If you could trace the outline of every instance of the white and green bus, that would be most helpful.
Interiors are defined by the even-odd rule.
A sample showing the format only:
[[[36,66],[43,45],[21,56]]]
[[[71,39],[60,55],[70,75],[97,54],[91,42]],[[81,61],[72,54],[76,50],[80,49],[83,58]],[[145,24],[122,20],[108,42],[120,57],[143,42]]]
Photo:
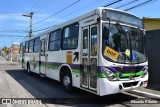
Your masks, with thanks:
[[[36,36],[32,36],[21,43],[20,55],[20,59],[22,63],[22,67],[27,70],[27,74],[35,73],[58,81],[62,83],[63,87],[68,91],[72,91],[72,88],[75,87],[94,93],[101,96],[127,91],[137,88],[142,87],[146,87],[148,82],[148,63],[146,53],[145,37],[145,33],[143,25],[141,19],[131,14],[124,11],[117,10],[104,7],[101,7],[96,9],[62,24],[57,25],[54,27]]]

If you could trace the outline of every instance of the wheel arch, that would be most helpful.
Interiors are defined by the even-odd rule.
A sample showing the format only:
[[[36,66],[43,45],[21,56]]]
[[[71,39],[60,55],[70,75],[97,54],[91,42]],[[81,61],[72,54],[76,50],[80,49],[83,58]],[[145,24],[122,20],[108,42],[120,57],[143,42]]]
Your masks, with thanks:
[[[73,78],[72,75],[72,70],[70,66],[71,65],[66,64],[62,64],[60,67],[59,74],[60,80],[59,78],[60,83],[63,75],[64,70],[67,69],[70,73],[72,78]],[[72,81],[72,83],[73,83],[73,82]]]

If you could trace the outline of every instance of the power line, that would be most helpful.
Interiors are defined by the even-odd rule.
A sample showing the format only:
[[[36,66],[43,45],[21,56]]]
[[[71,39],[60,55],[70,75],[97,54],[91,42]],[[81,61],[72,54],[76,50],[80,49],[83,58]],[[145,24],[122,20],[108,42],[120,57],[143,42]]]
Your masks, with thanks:
[[[104,6],[104,7],[108,7],[109,6],[117,3],[123,1],[121,0],[115,0],[117,1],[114,0],[114,1]]]
[[[54,26],[50,26],[42,29],[40,29],[32,32],[39,32],[53,27],[57,25],[52,25]],[[117,3],[117,1],[121,1],[123,0],[118,0],[114,2],[113,4],[113,2],[108,4],[107,5],[107,6],[112,5],[116,3]],[[23,31],[21,31],[15,30],[15,31],[27,33],[28,31],[27,30]],[[8,31],[10,32],[14,31],[13,29],[12,31]],[[6,31],[1,31],[4,32],[8,32]],[[54,23],[56,21],[55,19]],[[81,0],[79,0],[79,1],[80,1]],[[104,0],[102,0],[102,1],[103,1]],[[86,6],[85,5],[85,7],[86,7]],[[87,5],[87,7],[88,7],[88,6]],[[66,16],[66,15],[65,14],[65,16]],[[68,14],[68,16],[69,16],[69,15]]]
[[[42,5],[43,7],[43,3],[44,4],[49,0],[44,0],[41,4],[37,5],[35,9],[31,11],[35,11],[39,9],[39,7],[40,9]]]
[[[0,28],[0,32],[20,32],[23,33],[22,35],[24,35],[24,33],[30,32],[28,31],[29,27],[28,26],[26,30],[15,30],[15,29],[2,29],[2,28]],[[80,8],[83,8],[83,9],[78,9],[78,10],[74,11],[74,13],[80,10],[84,10],[85,9],[85,7],[88,7],[98,2],[101,2],[105,0],[100,0],[100,1],[97,1],[97,0],[94,1],[90,3],[89,3],[89,5],[86,5]],[[32,32],[39,32],[39,31],[42,31],[54,27],[54,25],[53,26],[51,26],[41,29]],[[36,5],[38,4],[38,5],[41,5],[39,3],[43,4],[40,1],[42,0],[39,0],[38,2],[36,2],[36,4],[34,6],[32,6],[32,8],[30,10],[32,10],[35,6],[37,7]],[[65,15],[65,16],[69,16],[69,15]],[[64,18],[64,16],[60,18]],[[57,20],[53,21],[54,22]],[[83,7],[84,7],[84,8]],[[70,14],[71,15],[71,14]],[[7,31],[6,31],[7,30]]]
[[[140,4],[134,6],[124,10],[124,11],[128,11],[139,7],[145,5],[154,1],[157,1],[155,0],[148,0],[148,1],[140,3]]]
[[[31,11],[34,11],[47,1],[47,0],[42,1],[44,0],[39,0],[28,10],[29,12],[24,12],[27,13],[28,13]]]
[[[86,6],[87,5],[84,6],[79,9],[75,11],[70,13],[61,17],[60,16],[60,20],[61,18],[65,18],[63,17],[66,16],[64,17],[71,15],[76,12],[80,10],[81,10],[81,11],[85,9],[83,7],[90,7],[88,5]],[[40,29],[32,32],[39,32],[53,27],[57,25],[52,25],[54,26],[50,26],[42,29]],[[98,2],[96,1],[98,0],[95,0],[95,1],[89,4],[89,5],[93,4],[92,5]],[[107,6],[112,5],[113,4],[114,0],[113,2],[112,2],[106,5],[109,5]],[[120,2],[121,1],[123,0],[116,0]],[[119,2],[115,2],[114,4],[117,3]],[[103,1],[105,0],[100,0]],[[57,20],[53,21],[54,22]],[[99,0],[99,2],[100,2],[100,1]],[[112,4],[111,4],[111,3],[112,3]]]
[[[41,20],[33,24],[34,25],[42,22],[50,18],[51,17],[52,17],[61,12],[67,9],[68,8],[69,8],[80,1],[81,0],[77,0],[77,1],[71,4],[57,12]]]
[[[0,32],[10,32],[23,33],[23,32],[26,33],[29,31],[21,30],[1,30],[0,28]]]
[[[37,5],[42,1],[40,0],[39,0],[31,7],[30,12],[33,8],[34,10],[34,7],[38,7],[35,5]]]
[[[115,8],[116,9],[118,9],[126,6],[136,2],[140,0],[133,0],[131,1],[130,1],[126,3]]]
[[[34,13],[36,13],[46,6],[48,6],[46,5],[50,3],[48,2],[53,2],[53,0],[48,0],[50,1],[43,3],[45,4],[40,7],[38,8],[40,9],[35,10]]]

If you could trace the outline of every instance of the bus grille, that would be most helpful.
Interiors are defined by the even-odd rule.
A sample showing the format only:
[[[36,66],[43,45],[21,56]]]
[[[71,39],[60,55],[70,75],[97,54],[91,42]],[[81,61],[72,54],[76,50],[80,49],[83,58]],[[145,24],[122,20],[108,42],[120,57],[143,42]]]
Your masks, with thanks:
[[[128,79],[130,77],[121,77],[121,76],[118,78],[123,79]],[[133,79],[135,77],[141,77],[139,75],[135,75],[134,77],[133,75]]]
[[[136,86],[138,83],[138,81],[134,82],[124,83],[123,84],[124,89],[126,87]]]

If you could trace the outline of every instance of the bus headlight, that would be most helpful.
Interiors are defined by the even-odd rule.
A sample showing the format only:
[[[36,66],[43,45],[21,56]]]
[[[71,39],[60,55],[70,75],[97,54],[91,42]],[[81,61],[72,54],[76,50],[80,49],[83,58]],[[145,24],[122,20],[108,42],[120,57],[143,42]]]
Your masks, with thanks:
[[[108,80],[118,80],[117,76],[110,70],[106,68],[102,68],[102,71],[106,76]]]
[[[148,73],[148,67],[147,66],[142,69],[142,70],[144,73],[142,76],[143,79]]]

